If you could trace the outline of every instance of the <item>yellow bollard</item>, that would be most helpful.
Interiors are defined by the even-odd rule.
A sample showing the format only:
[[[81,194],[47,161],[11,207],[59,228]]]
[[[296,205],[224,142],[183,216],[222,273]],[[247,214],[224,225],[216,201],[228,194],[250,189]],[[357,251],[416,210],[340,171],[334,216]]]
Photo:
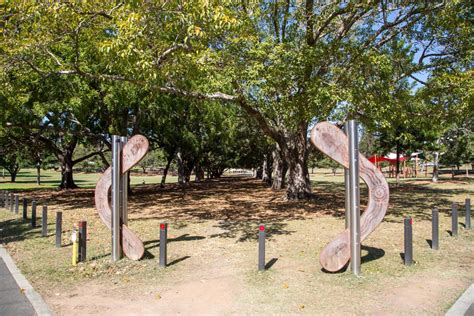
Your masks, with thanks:
[[[78,256],[79,244],[76,230],[75,227],[72,233],[71,240],[73,244],[72,263],[73,266],[76,266],[78,261]]]

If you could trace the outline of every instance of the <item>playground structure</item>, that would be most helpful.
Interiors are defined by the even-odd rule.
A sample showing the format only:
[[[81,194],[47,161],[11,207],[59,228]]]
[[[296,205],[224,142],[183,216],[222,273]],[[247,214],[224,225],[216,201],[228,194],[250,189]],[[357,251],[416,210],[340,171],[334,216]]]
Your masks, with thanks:
[[[348,129],[349,134],[349,138],[345,135],[343,131],[328,122],[321,122],[314,127],[311,133],[311,142],[322,152],[346,168],[352,167],[348,171],[353,173],[349,178],[352,178],[349,187],[350,192],[357,188],[356,196],[351,197],[350,206],[351,210],[350,229],[347,228],[342,232],[325,247],[320,255],[320,262],[324,269],[333,272],[341,270],[351,258],[351,261],[360,261],[360,241],[364,240],[380,224],[384,217],[388,207],[389,197],[389,189],[388,184],[383,175],[370,161],[358,152],[357,147],[353,145],[357,142],[357,133],[351,135],[356,129],[353,127]],[[367,184],[369,197],[367,207],[360,219],[360,226],[358,225],[360,213],[358,209],[359,202],[358,189],[358,176],[354,177],[354,171],[358,171],[363,180]],[[346,191],[348,189],[346,177]],[[354,258],[355,254],[359,258]],[[358,241],[358,245],[354,244]],[[355,249],[358,246],[359,250]],[[353,248],[351,252],[350,247]]]
[[[349,197],[346,207],[346,229],[325,247],[320,256],[320,262],[325,270],[332,272],[341,270],[350,260],[354,274],[360,274],[360,242],[366,238],[381,222],[388,207],[389,192],[388,185],[382,174],[372,163],[359,153],[358,148],[356,121],[350,121],[345,125],[349,128],[347,137],[338,127],[326,122],[321,122],[314,127],[311,134],[311,141],[318,149],[349,170],[349,175],[346,179],[346,198]],[[138,134],[128,140],[124,137],[112,136],[112,165],[102,175],[97,184],[95,192],[95,200],[96,208],[102,221],[112,232],[112,257],[115,262],[121,258],[122,252],[132,260],[138,260],[142,258],[144,253],[143,243],[136,234],[127,227],[127,186],[126,173],[145,156],[149,146],[147,138]],[[369,201],[366,211],[360,217],[359,174],[368,185],[369,193]],[[112,207],[110,207],[108,194],[112,187]],[[347,226],[350,221],[350,230]],[[348,207],[351,211],[349,217]]]
[[[128,185],[126,179],[127,173],[134,165],[138,164],[148,151],[149,145],[147,138],[141,135],[135,135],[127,141],[124,137],[113,136],[112,141],[112,165],[103,173],[98,182],[95,191],[95,200],[96,208],[102,221],[112,232],[112,256],[114,261],[120,260],[122,252],[129,258],[133,260],[138,260],[142,258],[144,254],[144,248],[143,243],[137,235],[128,228],[127,203],[127,198],[126,194]],[[110,188],[112,188],[112,208],[110,207],[108,195]]]

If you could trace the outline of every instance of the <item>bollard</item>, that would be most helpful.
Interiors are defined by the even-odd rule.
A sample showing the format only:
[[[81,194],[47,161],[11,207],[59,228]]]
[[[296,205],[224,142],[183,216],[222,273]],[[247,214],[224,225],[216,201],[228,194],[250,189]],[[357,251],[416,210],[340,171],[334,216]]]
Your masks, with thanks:
[[[166,267],[167,263],[167,224],[165,223],[161,223],[160,226],[160,249],[159,266],[162,267]]]
[[[78,238],[75,226],[73,229],[73,231],[71,237],[72,245],[73,243],[72,252],[72,265],[75,266],[77,265],[78,259],[78,249],[79,247],[78,242]]]
[[[27,219],[27,199],[25,198],[23,198],[23,220],[26,221]]]
[[[35,228],[36,226],[36,202],[34,199],[32,202],[31,220],[31,227]]]
[[[452,203],[452,235],[453,237],[458,235],[458,207],[456,203]]]
[[[438,250],[439,248],[439,213],[437,208],[434,208],[432,211],[432,241],[431,248],[434,250]]]
[[[47,205],[44,205],[42,211],[42,237],[47,237]]]
[[[264,271],[265,269],[265,243],[266,235],[265,226],[263,225],[259,225],[258,247],[258,270],[260,271]]]
[[[412,231],[412,226],[413,222],[412,218],[409,217],[404,219],[404,262],[406,266],[411,266],[413,262],[413,247],[412,242],[413,244]]]
[[[465,218],[465,228],[467,229],[471,229],[471,209],[470,198],[466,198],[465,201],[465,207],[466,211]]]
[[[79,262],[85,262],[86,260],[86,253],[87,233],[87,222],[85,221],[81,221],[78,223],[79,229]]]
[[[61,244],[62,226],[62,212],[56,212],[56,248],[61,248]]]
[[[18,214],[19,212],[19,195],[15,195],[15,214]]]
[[[11,193],[10,198],[10,211],[13,212],[14,212],[14,195],[15,194]]]

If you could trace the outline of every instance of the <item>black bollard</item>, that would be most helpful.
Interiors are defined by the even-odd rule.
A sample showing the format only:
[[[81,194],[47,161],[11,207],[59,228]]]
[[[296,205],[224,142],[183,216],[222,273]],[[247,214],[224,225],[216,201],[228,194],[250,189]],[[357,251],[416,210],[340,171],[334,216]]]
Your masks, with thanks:
[[[47,229],[47,210],[47,205],[44,205],[42,211],[42,237],[47,237],[48,230]]]
[[[160,249],[159,266],[162,267],[166,267],[167,263],[167,224],[165,223],[161,223],[160,226]]]
[[[19,212],[19,195],[15,195],[15,214],[18,214]]]
[[[466,198],[465,201],[465,207],[466,211],[465,218],[466,216],[465,223],[465,228],[467,229],[471,229],[471,207],[470,198]]]
[[[258,247],[258,270],[260,271],[264,271],[265,269],[265,241],[266,235],[265,226],[263,225],[259,225]]]
[[[78,225],[79,227],[79,262],[84,262],[86,261],[86,257],[87,237],[87,222],[85,221],[80,221]]]
[[[458,234],[458,207],[456,203],[452,203],[452,236],[457,236]]]
[[[434,250],[438,250],[439,248],[439,213],[437,208],[434,208],[432,211],[432,241],[431,248]]]
[[[32,202],[31,220],[31,227],[35,228],[36,226],[36,202],[34,199]]]
[[[23,198],[23,220],[26,221],[27,219],[27,199],[25,198]]]
[[[62,226],[62,212],[56,212],[56,248],[61,248],[61,244]]]
[[[412,225],[413,223],[412,218],[405,218],[404,221],[404,261],[405,265],[410,266],[412,265],[413,261],[413,247],[412,242],[413,244],[412,231]]]

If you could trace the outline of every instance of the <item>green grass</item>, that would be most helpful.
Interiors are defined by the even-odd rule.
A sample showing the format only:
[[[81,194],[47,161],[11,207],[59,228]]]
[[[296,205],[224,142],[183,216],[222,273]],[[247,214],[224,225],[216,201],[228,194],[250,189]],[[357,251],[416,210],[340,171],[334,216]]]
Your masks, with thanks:
[[[61,178],[60,172],[53,170],[41,170],[41,185],[36,184],[36,169],[22,169],[19,173],[15,182],[14,183],[10,182],[10,176],[6,171],[3,177],[0,176],[0,190],[29,190],[54,189],[59,186]],[[81,188],[94,188],[100,176],[100,173],[93,173],[75,172],[74,177],[75,183]],[[151,175],[149,176],[141,174],[137,175],[133,173],[131,175],[131,185],[134,186],[145,184],[157,184],[161,182],[161,176],[157,175]],[[177,183],[177,177],[175,176],[167,175],[167,183]]]

